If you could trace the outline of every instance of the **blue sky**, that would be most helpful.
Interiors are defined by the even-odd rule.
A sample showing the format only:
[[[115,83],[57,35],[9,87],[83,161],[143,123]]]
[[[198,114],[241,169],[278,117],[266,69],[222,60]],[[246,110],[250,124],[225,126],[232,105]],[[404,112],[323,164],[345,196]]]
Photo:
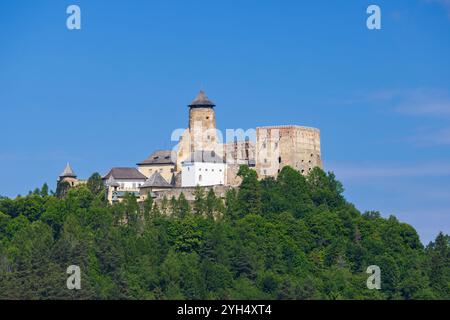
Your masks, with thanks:
[[[333,170],[345,186],[347,198],[361,210],[380,210],[385,217],[392,214],[416,227],[424,243],[433,239],[440,230],[450,234],[450,0],[342,1],[264,1],[260,0],[180,1],[45,1],[0,1],[0,194],[13,197],[50,182],[51,187],[68,160],[81,178],[97,171],[104,173],[112,166],[132,166],[156,149],[171,147],[170,136],[172,130],[187,126],[187,105],[202,88],[216,103],[219,128],[252,128],[263,125],[296,124],[321,128],[323,157],[327,170]],[[382,12],[382,30],[372,32],[366,28],[366,8],[371,4],[380,5]],[[71,31],[66,28],[66,7],[72,4],[80,5],[82,15],[82,29]]]

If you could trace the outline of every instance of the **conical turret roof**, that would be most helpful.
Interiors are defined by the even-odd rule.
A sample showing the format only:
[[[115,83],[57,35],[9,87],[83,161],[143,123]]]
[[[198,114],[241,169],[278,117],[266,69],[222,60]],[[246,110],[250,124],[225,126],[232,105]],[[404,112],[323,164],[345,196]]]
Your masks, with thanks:
[[[156,187],[163,187],[169,188],[173,186],[167,182],[162,176],[159,172],[155,172],[141,187],[141,188]]]
[[[215,105],[213,101],[212,101],[208,98],[203,90],[201,90],[197,96],[191,103],[191,104],[188,106],[192,108],[195,107],[215,107]]]
[[[71,177],[76,178],[77,176],[74,172],[69,163],[68,162],[64,170],[60,175],[60,178],[69,177]]]

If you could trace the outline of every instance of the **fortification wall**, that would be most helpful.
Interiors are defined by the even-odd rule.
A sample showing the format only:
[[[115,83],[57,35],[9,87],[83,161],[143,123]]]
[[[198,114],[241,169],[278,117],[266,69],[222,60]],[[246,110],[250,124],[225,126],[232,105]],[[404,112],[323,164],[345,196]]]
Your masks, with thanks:
[[[270,127],[261,127],[257,128],[256,155],[256,170],[260,178],[269,177],[269,176],[276,177],[284,166],[290,166],[298,170],[303,174],[306,174],[316,166],[322,168],[323,166],[321,158],[320,137],[320,130],[313,128],[298,126],[272,126]]]

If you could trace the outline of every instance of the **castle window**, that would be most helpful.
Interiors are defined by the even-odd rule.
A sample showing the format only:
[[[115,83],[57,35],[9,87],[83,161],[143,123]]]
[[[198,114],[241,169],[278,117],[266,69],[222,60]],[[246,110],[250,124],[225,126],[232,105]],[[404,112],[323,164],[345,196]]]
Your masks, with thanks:
[[[264,163],[267,163],[267,159],[264,159]]]
[[[281,163],[281,157],[279,157],[278,162]]]
[[[267,174],[267,170],[266,170],[263,171],[265,176]]]
[[[266,147],[266,143],[263,143],[262,147],[265,149]]]
[[[202,175],[199,175],[199,181],[202,181]]]
[[[209,120],[209,116],[208,117],[207,115],[206,120]]]

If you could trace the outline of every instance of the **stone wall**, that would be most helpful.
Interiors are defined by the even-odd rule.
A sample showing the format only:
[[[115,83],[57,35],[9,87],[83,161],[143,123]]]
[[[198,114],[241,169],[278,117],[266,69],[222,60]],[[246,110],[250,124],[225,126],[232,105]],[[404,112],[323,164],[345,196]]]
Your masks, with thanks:
[[[320,138],[320,132],[318,129],[298,126],[273,126],[271,127],[261,127],[257,128],[256,157],[256,170],[260,178],[271,176],[275,178],[284,166],[290,166],[300,171],[301,173],[306,175],[312,168],[317,167],[323,168],[321,157]]]
[[[178,198],[182,192],[189,202],[193,202],[195,198],[194,194],[197,187],[184,187],[186,188],[180,187],[182,188],[175,188],[164,190],[157,191],[153,191],[155,198],[155,202],[161,202],[165,195],[169,201],[173,197]],[[213,189],[217,197],[225,198],[226,192],[233,187],[227,186],[223,186],[219,185],[221,186],[203,187],[205,191],[205,195],[210,189]]]

